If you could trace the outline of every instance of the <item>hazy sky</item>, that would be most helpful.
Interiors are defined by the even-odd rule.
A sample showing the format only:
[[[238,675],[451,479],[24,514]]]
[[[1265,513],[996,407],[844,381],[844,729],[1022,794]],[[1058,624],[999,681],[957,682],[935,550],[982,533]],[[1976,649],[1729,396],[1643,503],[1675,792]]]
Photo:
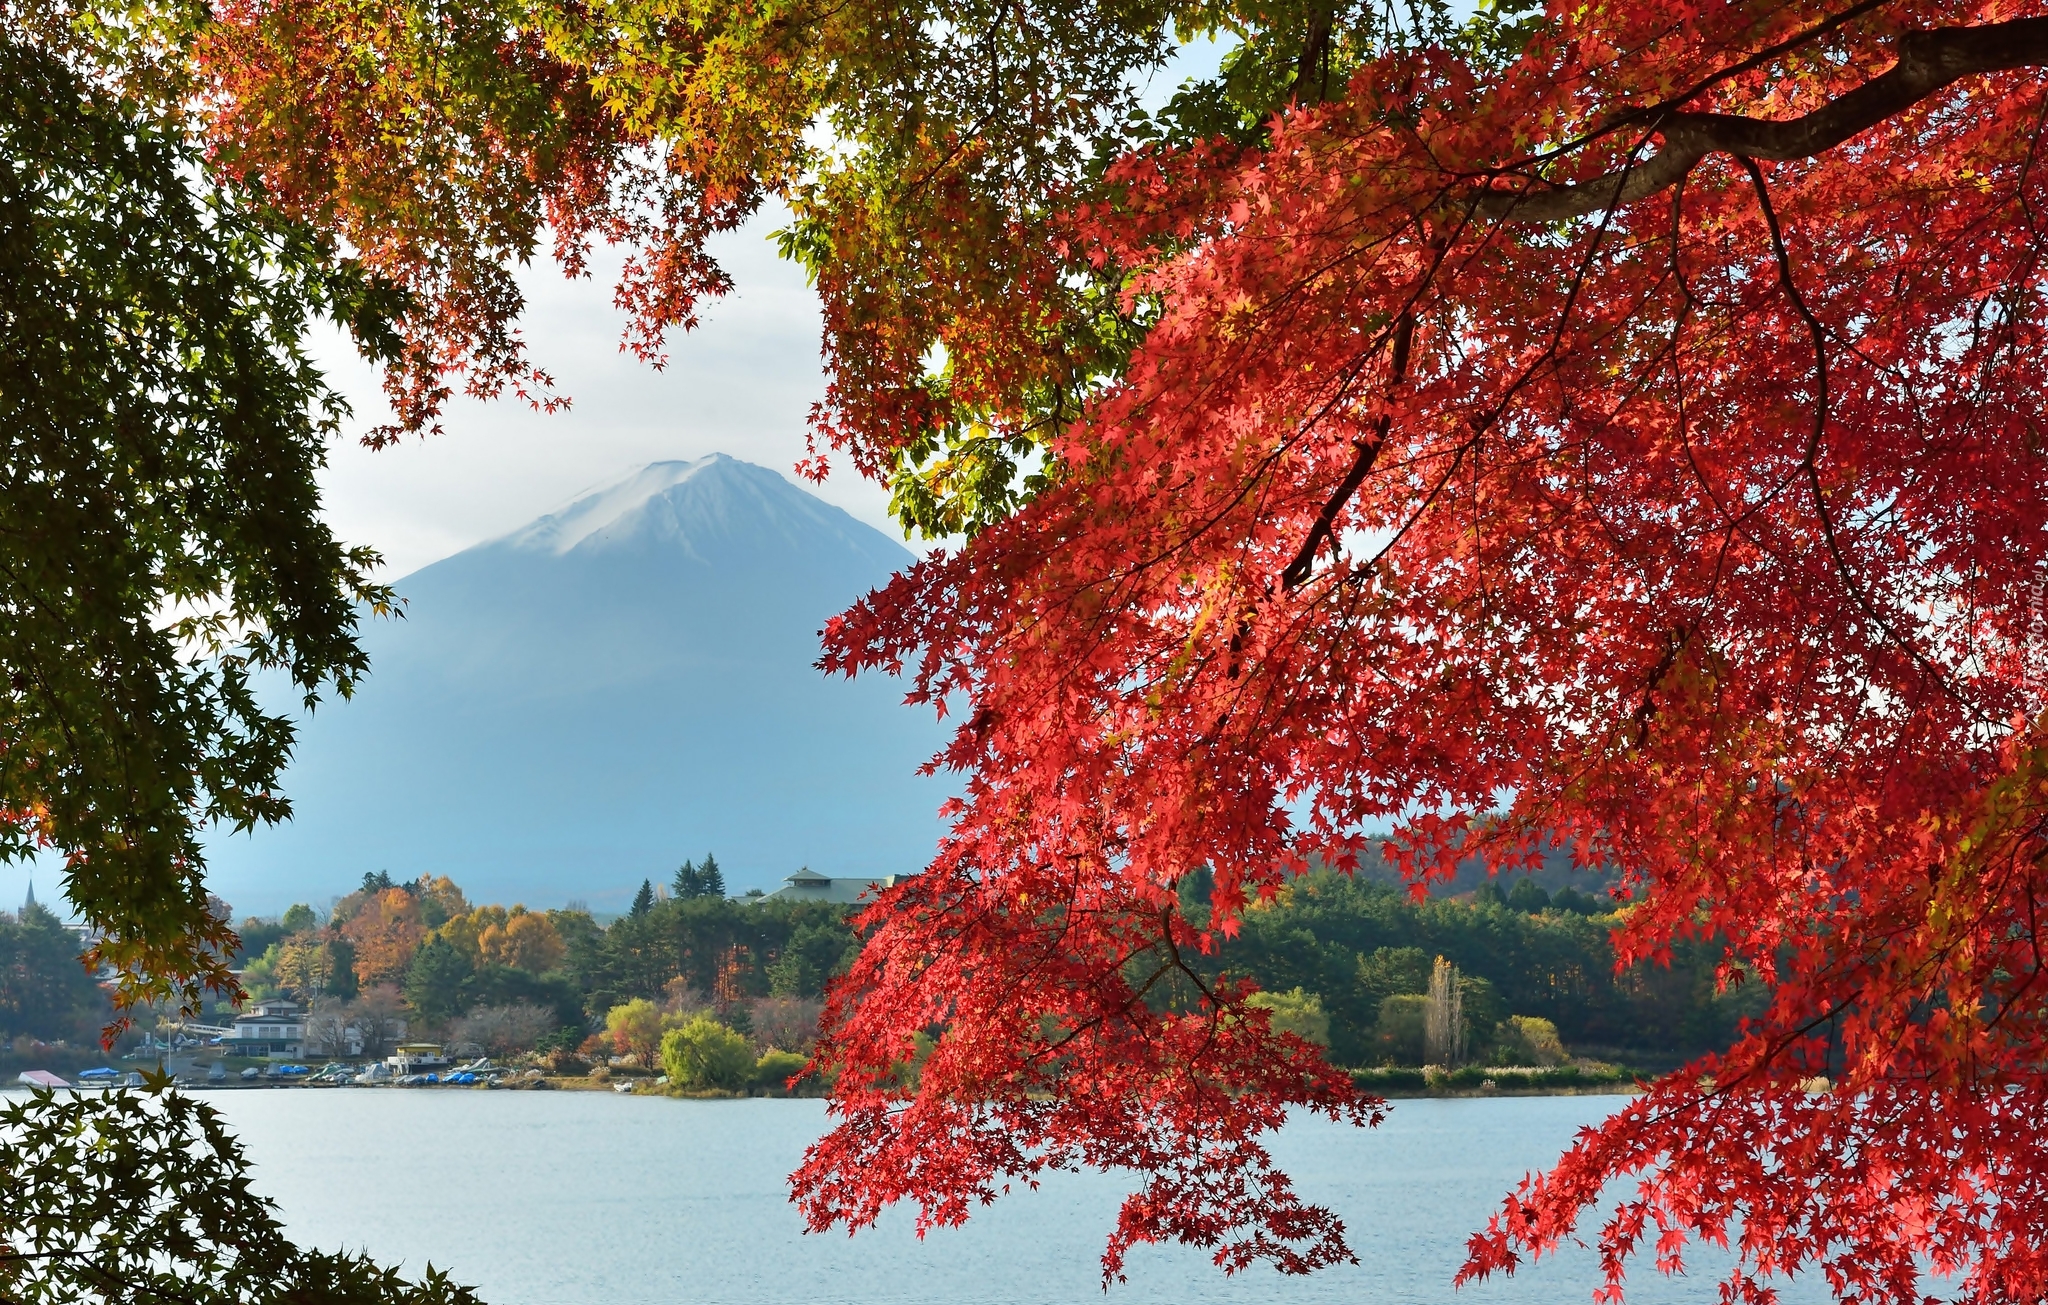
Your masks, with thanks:
[[[561,506],[580,491],[656,460],[694,458],[721,451],[787,474],[803,454],[806,413],[823,392],[817,302],[799,269],[778,259],[767,235],[781,223],[781,213],[765,213],[717,242],[716,254],[737,283],[734,293],[709,307],[698,329],[673,340],[667,369],[658,372],[618,347],[623,317],[611,306],[611,259],[591,278],[568,282],[550,260],[538,260],[522,277],[531,303],[524,330],[532,355],[573,402],[569,410],[541,416],[511,397],[488,403],[457,399],[446,418],[445,431],[373,453],[353,437],[386,414],[375,375],[337,334],[320,358],[356,410],[351,437],[337,444],[322,480],[330,519],[343,540],[379,547],[389,561],[386,578],[395,578]],[[883,489],[846,472],[814,491],[898,539]]]

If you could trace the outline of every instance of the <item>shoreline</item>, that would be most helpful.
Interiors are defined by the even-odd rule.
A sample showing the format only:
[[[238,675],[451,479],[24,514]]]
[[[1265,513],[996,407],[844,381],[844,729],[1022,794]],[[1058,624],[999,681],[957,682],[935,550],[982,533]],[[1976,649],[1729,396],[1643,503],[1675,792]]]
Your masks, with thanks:
[[[244,1069],[223,1078],[200,1077],[198,1071],[209,1067],[188,1062],[169,1065],[175,1085],[190,1092],[364,1088],[429,1090],[610,1092],[619,1095],[658,1096],[676,1099],[822,1098],[824,1091],[789,1091],[778,1082],[737,1089],[682,1089],[670,1086],[666,1077],[635,1066],[600,1067],[581,1073],[550,1072],[540,1067],[495,1067],[478,1074],[463,1073],[457,1082],[434,1081],[432,1076],[360,1082],[351,1074],[332,1075],[344,1066],[331,1064],[319,1074],[241,1078]],[[1636,1095],[1644,1090],[1644,1072],[1617,1063],[1587,1058],[1559,1065],[1481,1066],[1383,1066],[1342,1070],[1356,1089],[1383,1099],[1482,1098],[1490,1097]],[[114,1081],[80,1081],[60,1073],[52,1076],[71,1079],[53,1090],[104,1091],[118,1088]],[[4,1087],[32,1091],[34,1084],[8,1081]]]
[[[1629,1096],[1640,1095],[1643,1089],[1635,1082],[1604,1084],[1587,1084],[1574,1086],[1524,1087],[1414,1089],[1406,1088],[1372,1088],[1373,1093],[1388,1100],[1441,1099],[1479,1099],[1592,1096],[1614,1095]]]
[[[1633,1095],[1640,1092],[1643,1073],[1604,1061],[1554,1066],[1466,1066],[1451,1071],[1438,1066],[1353,1069],[1347,1072],[1354,1086],[1383,1097],[1579,1095]]]
[[[659,1088],[620,1090],[616,1081],[594,1081],[584,1077],[552,1077],[518,1083],[461,1085],[319,1085],[299,1083],[176,1083],[175,1088],[196,1096],[218,1093],[261,1091],[328,1092],[332,1091],[527,1092],[603,1093],[638,1098],[689,1101],[786,1100],[825,1100],[821,1096],[715,1091],[673,1092]],[[1639,1095],[1643,1088],[1634,1081],[1569,1084],[1468,1086],[1464,1085],[1426,1086],[1359,1084],[1361,1088],[1387,1100],[1470,1099]],[[47,1090],[75,1093],[101,1093],[135,1089],[112,1085],[82,1084]],[[0,1095],[27,1095],[37,1090],[23,1083],[0,1083]]]

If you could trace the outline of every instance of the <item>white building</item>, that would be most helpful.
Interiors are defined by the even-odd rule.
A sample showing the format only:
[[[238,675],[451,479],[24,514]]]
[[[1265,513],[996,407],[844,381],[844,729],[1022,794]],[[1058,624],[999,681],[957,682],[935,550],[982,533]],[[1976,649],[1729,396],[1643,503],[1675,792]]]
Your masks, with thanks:
[[[259,1002],[249,1011],[237,1016],[231,1031],[219,1044],[223,1053],[258,1058],[289,1059],[301,1056],[305,1030],[305,1014],[297,1002],[281,998]]]

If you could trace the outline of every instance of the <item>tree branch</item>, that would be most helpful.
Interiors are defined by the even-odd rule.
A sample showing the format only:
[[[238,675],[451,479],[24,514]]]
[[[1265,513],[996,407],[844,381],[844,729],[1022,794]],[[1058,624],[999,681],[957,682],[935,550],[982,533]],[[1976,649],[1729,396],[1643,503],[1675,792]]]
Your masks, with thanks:
[[[1672,113],[1653,127],[1664,139],[1664,148],[1650,160],[1580,183],[1529,192],[1486,192],[1473,203],[1476,216],[1506,221],[1554,222],[1601,212],[1652,195],[1676,183],[1709,153],[1726,152],[1750,160],[1788,161],[1821,154],[1966,76],[2048,64],[2048,18],[2028,18],[1977,27],[1938,29],[1901,36],[1895,66],[1879,76],[1800,118],[1776,121],[1721,114]]]
[[[1322,544],[1333,536],[1336,518],[1369,473],[1386,441],[1392,417],[1384,413],[1377,420],[1373,439],[1355,442],[1355,458],[1344,479],[1324,504],[1303,543],[1282,573],[1282,583],[1289,591],[1298,587],[1312,575],[1316,555]],[[1405,380],[1416,321],[1412,311],[1405,311],[1397,324],[1392,341],[1389,392]]]
[[[1335,5],[1332,1],[1311,6],[1302,45],[1298,55],[1296,73],[1285,97],[1300,105],[1319,104],[1328,98],[1329,58],[1335,15]]]

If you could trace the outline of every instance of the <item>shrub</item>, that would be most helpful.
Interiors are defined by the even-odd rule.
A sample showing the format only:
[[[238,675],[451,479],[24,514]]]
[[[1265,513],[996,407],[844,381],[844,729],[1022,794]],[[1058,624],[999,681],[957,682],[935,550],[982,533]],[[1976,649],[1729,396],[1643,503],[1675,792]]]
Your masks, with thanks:
[[[1497,1047],[1494,1059],[1496,1064],[1552,1067],[1564,1064],[1568,1057],[1553,1021],[1544,1018],[1517,1015],[1501,1022],[1497,1030]]]
[[[1247,1005],[1268,1010],[1271,1030],[1275,1033],[1291,1033],[1305,1040],[1327,1048],[1330,1040],[1330,1020],[1324,1009],[1319,995],[1306,993],[1301,987],[1284,992],[1258,992],[1247,999]]]
[[[560,1075],[578,1075],[587,1073],[591,1067],[591,1062],[585,1057],[563,1048],[557,1047],[547,1052],[541,1060],[548,1072]]]
[[[529,1003],[520,1002],[502,1006],[480,1007],[458,1020],[450,1031],[451,1038],[458,1043],[474,1043],[491,1055],[503,1057],[515,1055],[532,1049],[542,1037],[555,1028],[555,1016],[552,1012]]]
[[[680,1027],[672,1029],[662,1036],[660,1047],[661,1062],[672,1085],[688,1088],[741,1089],[754,1077],[756,1063],[748,1041],[742,1034],[702,1014]]]
[[[778,1093],[788,1091],[788,1080],[803,1070],[808,1061],[804,1055],[772,1048],[762,1054],[755,1063],[753,1081],[756,1086]]]
[[[619,1054],[637,1058],[643,1066],[651,1066],[654,1056],[661,1044],[663,1035],[662,1013],[654,1003],[642,997],[611,1007],[606,1016],[606,1031]]]

